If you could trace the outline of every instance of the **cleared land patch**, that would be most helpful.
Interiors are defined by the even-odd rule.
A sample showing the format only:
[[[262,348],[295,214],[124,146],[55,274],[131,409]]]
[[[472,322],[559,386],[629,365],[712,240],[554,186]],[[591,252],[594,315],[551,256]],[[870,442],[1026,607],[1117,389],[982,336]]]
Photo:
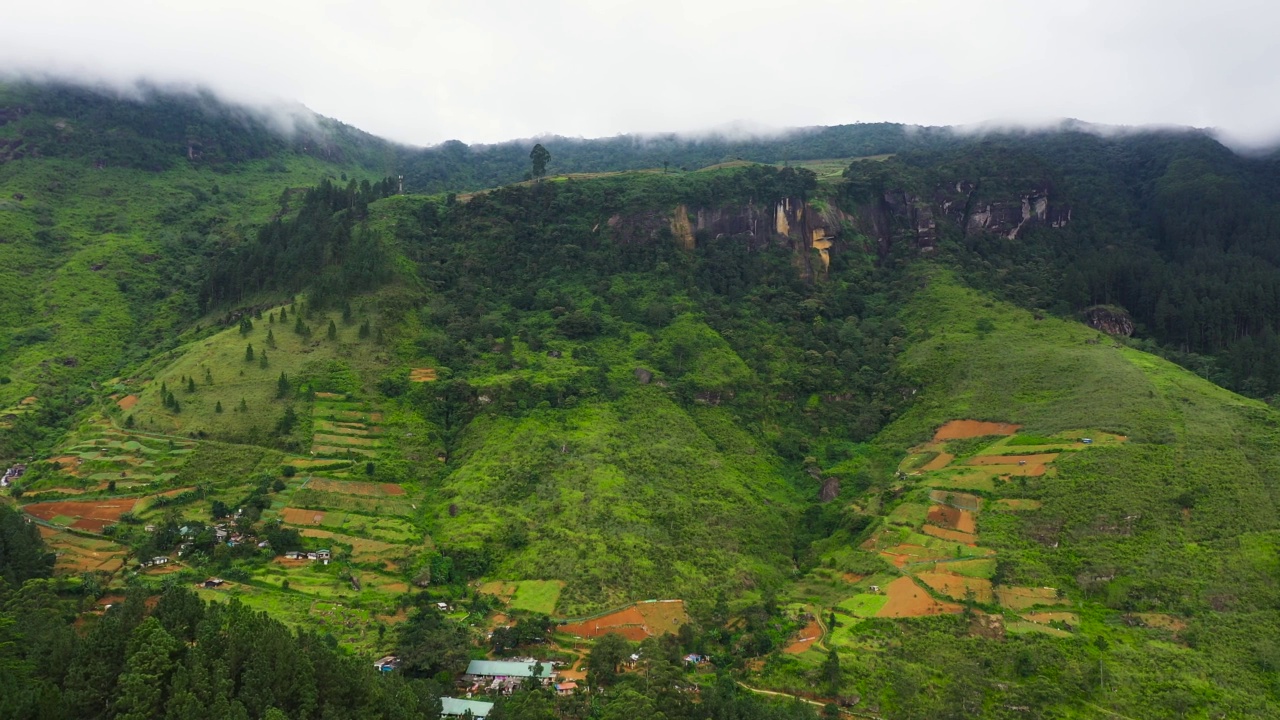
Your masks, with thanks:
[[[920,529],[924,534],[945,540],[972,545],[976,545],[978,536],[971,534],[930,525],[925,525]]]
[[[822,629],[816,618],[798,632],[797,639],[784,648],[783,652],[790,654],[800,654],[808,651],[813,644],[821,637]]]
[[[956,508],[948,505],[937,504],[930,506],[927,517],[927,522],[936,526],[969,534],[976,534],[976,518],[973,512]]]
[[[965,439],[997,435],[1013,435],[1021,426],[1016,424],[970,420],[952,420],[942,425],[935,433],[933,438],[935,441]]]
[[[599,617],[561,626],[559,631],[585,638],[595,638],[611,632],[617,633],[632,641],[639,641],[651,636],[657,636],[678,630],[679,626],[688,622],[688,617],[682,600],[646,601]]]
[[[322,511],[310,510],[298,508],[286,508],[281,511],[280,515],[284,522],[295,525],[322,525],[324,522],[326,512]]]
[[[412,382],[433,382],[437,380],[437,371],[433,368],[414,368],[410,370],[409,379]]]
[[[118,522],[121,515],[132,510],[137,501],[134,497],[120,499],[85,501],[67,501],[36,503],[26,506],[22,509],[29,514],[40,519],[58,524],[59,519],[71,521],[59,524],[68,524],[72,527],[93,532],[101,532],[105,526]]]
[[[338,493],[376,497],[401,496],[405,494],[404,488],[398,485],[390,483],[378,483],[359,481],[350,481],[321,478],[315,478],[308,481],[306,487],[313,490]]]
[[[983,578],[965,576],[948,572],[922,572],[917,574],[917,578],[939,593],[957,599],[966,599],[971,591],[974,599],[980,602],[991,602],[993,595],[991,582]]]
[[[1068,600],[1059,597],[1056,589],[1048,587],[1030,587],[1002,586],[995,588],[994,592],[1000,604],[1014,610],[1021,610],[1040,605],[1054,605],[1067,604]]]
[[[904,576],[893,581],[884,588],[887,601],[875,616],[885,618],[920,617],[933,615],[959,613],[962,609],[958,604],[938,602],[909,577]]]

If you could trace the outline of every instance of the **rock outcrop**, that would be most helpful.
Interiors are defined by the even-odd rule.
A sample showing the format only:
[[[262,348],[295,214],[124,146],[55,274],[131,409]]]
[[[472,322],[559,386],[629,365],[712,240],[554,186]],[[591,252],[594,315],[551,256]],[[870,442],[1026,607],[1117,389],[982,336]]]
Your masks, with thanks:
[[[1083,314],[1085,323],[1091,327],[1112,336],[1131,336],[1134,331],[1134,323],[1126,310],[1115,306],[1097,305],[1084,309]]]
[[[1071,207],[1052,200],[1052,191],[1048,184],[1036,184],[1014,192],[985,192],[974,182],[960,180],[938,185],[927,194],[915,194],[902,189],[886,190],[870,202],[863,204],[855,214],[857,228],[864,234],[876,240],[881,254],[887,254],[893,243],[905,241],[917,250],[928,252],[936,248],[943,226],[949,226],[961,236],[977,233],[999,234],[1009,239],[1017,239],[1032,227],[1060,228],[1071,222]]]
[[[670,239],[686,250],[693,250],[699,241],[729,237],[737,238],[754,250],[780,245],[791,248],[797,268],[805,279],[822,279],[830,265],[830,254],[839,239],[840,224],[851,220],[850,216],[831,208],[819,209],[799,198],[787,197],[775,203],[761,204],[751,203],[706,207],[689,207],[681,203],[667,213],[653,211],[610,217],[606,224],[619,242],[629,244],[659,241],[665,231],[670,233]]]

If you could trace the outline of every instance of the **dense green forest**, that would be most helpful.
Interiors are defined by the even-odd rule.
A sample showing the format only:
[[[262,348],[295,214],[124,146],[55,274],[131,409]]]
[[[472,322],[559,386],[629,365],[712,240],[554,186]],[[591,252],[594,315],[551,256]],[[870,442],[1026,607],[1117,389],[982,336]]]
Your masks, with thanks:
[[[1202,132],[961,134],[878,124],[815,129],[770,140],[547,139],[549,178],[524,183],[532,143],[402,149],[327,120],[281,135],[269,116],[155,88],[122,98],[71,87],[6,86],[0,94],[0,458],[9,474],[0,513],[0,709],[3,717],[436,717],[441,698],[471,691],[461,676],[471,658],[541,657],[579,675],[580,691],[557,694],[529,682],[498,701],[491,718],[1130,717],[1266,717],[1280,712],[1278,574],[1276,362],[1275,159],[1236,155]],[[643,610],[652,599],[679,603],[666,625],[623,624],[619,635],[565,629]],[[991,421],[968,435],[941,432],[956,420]],[[395,672],[373,670],[382,655],[400,658]]]

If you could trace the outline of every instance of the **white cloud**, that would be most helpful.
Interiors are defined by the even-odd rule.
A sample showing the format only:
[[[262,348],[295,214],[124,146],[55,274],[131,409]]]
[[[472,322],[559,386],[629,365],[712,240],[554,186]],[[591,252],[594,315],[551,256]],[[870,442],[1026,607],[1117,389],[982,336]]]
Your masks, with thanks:
[[[1256,142],[1280,136],[1280,45],[1270,39],[1280,8],[1247,0],[1029,3],[1010,0],[965,2],[796,0],[790,1],[563,0],[556,2],[303,2],[291,0],[229,0],[216,4],[66,1],[57,3],[21,3],[5,9],[0,68],[127,82],[136,78],[204,83],[223,95],[251,102],[301,101],[316,111],[392,139],[427,145],[450,138],[490,142],[548,132],[586,136],[704,129],[738,121],[761,126],[789,126],[887,120],[934,125],[1075,118],[1116,125],[1175,124],[1218,127],[1241,141]]]

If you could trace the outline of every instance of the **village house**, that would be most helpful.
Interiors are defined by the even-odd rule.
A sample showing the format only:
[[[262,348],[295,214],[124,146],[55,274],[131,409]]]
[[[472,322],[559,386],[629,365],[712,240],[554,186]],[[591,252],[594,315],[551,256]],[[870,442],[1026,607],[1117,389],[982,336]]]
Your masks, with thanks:
[[[566,681],[568,682],[559,683],[554,686],[558,695],[570,695],[579,687],[575,681]]]
[[[476,693],[509,695],[522,685],[527,678],[538,677],[544,686],[554,680],[554,664],[547,662],[540,662],[530,659],[523,659],[511,661],[491,661],[475,660],[471,661],[462,682],[469,684],[469,692]]]
[[[470,717],[478,719],[487,717],[492,711],[494,703],[447,697],[441,697],[442,706],[441,715],[445,717],[461,717],[469,713]]]
[[[224,584],[223,579],[212,577],[205,580],[202,584],[203,587],[207,589],[211,589],[219,587]]]
[[[374,667],[381,672],[390,672],[398,668],[400,664],[399,658],[395,656],[386,656],[374,662]]]

